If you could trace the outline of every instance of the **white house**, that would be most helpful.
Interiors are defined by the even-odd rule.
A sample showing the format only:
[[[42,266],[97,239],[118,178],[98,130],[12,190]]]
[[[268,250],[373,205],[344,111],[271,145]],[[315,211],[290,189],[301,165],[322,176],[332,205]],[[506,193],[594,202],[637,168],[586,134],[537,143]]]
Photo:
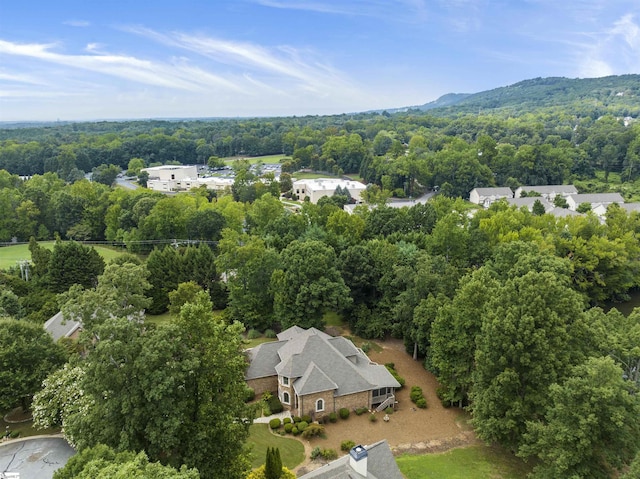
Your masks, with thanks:
[[[576,211],[580,204],[587,203],[591,205],[591,209],[592,211],[600,205],[605,207],[613,203],[617,203],[621,205],[625,202],[623,198],[619,193],[597,193],[593,194],[578,194],[567,196],[568,209]]]
[[[515,205],[517,208],[526,207],[529,211],[533,211],[533,206],[536,201],[540,201],[544,208],[546,213],[550,211],[555,207],[543,197],[525,197],[523,198],[507,198],[506,200],[509,205]]]
[[[144,168],[140,171],[148,172],[150,180],[171,181],[172,180],[193,179],[198,177],[196,165],[163,165],[161,166]]]
[[[357,202],[361,202],[361,194],[366,189],[366,185],[357,181],[337,179],[335,178],[319,178],[317,179],[304,179],[293,182],[293,191],[302,201],[305,197],[309,197],[311,203],[317,203],[319,199],[325,196],[333,196],[337,187],[348,190],[352,198]]]
[[[515,191],[514,198],[520,198],[523,192],[535,192],[548,201],[551,202],[559,195],[565,197],[579,193],[574,185],[539,185],[537,186],[520,186]]]
[[[619,205],[627,214],[631,214],[633,212],[640,212],[640,203],[624,203]],[[593,207],[592,211],[597,215],[601,217],[606,217],[608,205],[600,204],[594,207]]]
[[[507,187],[494,187],[492,188],[474,188],[469,195],[469,201],[487,208],[494,202],[503,198],[513,198],[513,193],[511,189]]]

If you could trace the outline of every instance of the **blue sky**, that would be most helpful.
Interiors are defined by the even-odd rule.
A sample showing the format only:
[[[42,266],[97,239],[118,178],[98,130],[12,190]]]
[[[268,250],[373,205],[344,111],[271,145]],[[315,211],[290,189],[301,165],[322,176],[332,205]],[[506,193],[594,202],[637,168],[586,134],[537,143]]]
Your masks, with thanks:
[[[548,76],[589,77],[640,72],[640,0],[186,0],[182,1],[94,0],[0,0],[0,121],[63,120],[231,116],[272,116],[340,113],[422,104],[450,92],[478,92],[531,78]]]

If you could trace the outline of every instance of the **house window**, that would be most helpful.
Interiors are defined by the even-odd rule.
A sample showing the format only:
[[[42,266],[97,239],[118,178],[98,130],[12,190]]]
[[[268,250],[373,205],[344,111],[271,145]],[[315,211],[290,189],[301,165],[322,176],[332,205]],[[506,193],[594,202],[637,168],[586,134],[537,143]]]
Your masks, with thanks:
[[[290,396],[288,392],[283,392],[282,401],[285,404],[290,404]]]
[[[282,379],[282,384],[286,386],[290,385],[289,384],[289,378],[283,376]]]
[[[318,399],[316,402],[316,412],[319,412],[324,411],[324,400],[322,399]]]

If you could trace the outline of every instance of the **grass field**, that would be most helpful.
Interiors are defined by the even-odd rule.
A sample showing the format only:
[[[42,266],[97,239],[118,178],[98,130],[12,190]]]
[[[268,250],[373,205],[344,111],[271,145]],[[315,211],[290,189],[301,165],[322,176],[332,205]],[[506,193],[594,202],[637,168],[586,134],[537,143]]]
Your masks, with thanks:
[[[15,245],[0,247],[0,270],[16,266],[19,260],[31,260],[31,255],[27,244],[18,244],[20,245]],[[93,245],[96,250],[105,261],[108,262],[112,259],[121,255],[125,250],[117,250],[106,247]],[[52,250],[55,243],[54,241],[48,241],[46,242],[39,242],[39,245],[51,250]]]
[[[304,446],[298,440],[282,437],[271,433],[267,424],[255,424],[250,427],[250,435],[247,443],[251,445],[251,468],[257,468],[265,462],[267,447],[275,447],[279,448],[283,466],[292,469],[298,465],[305,459]]]
[[[296,172],[292,174],[292,176],[295,180],[307,179],[328,178],[338,178],[334,175],[329,175],[321,173],[303,172]]]
[[[518,458],[507,452],[498,448],[480,445],[456,449],[441,454],[406,455],[398,456],[396,460],[401,471],[407,479],[483,479],[487,478],[498,479],[520,479],[525,477],[531,468]]]
[[[249,161],[250,164],[255,164],[261,162],[266,164],[271,163],[279,163],[284,158],[291,157],[283,154],[279,154],[275,155],[268,155],[256,157],[244,157],[240,156],[236,157],[228,157],[223,159],[224,163],[231,166],[235,161],[243,159]]]

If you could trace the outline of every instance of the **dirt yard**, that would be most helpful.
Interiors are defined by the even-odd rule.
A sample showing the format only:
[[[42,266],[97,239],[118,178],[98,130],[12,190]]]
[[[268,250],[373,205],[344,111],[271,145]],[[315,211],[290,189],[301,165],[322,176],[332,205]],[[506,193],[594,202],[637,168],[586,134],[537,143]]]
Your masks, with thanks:
[[[340,445],[343,440],[352,440],[357,444],[367,445],[383,439],[387,440],[396,455],[405,452],[420,453],[441,451],[472,443],[475,439],[472,430],[466,424],[464,412],[456,408],[444,408],[436,395],[437,382],[434,376],[425,369],[420,361],[415,361],[406,353],[402,342],[397,339],[377,343],[384,349],[379,352],[371,350],[368,354],[371,360],[381,364],[393,362],[398,374],[406,380],[405,387],[396,394],[397,404],[396,411],[389,416],[389,422],[383,422],[384,412],[376,413],[377,421],[371,422],[368,413],[358,416],[352,412],[349,419],[326,425],[326,439],[315,438],[310,441],[303,440],[307,454],[316,446],[335,449],[341,456]],[[417,409],[409,398],[410,388],[416,385],[421,387],[428,404],[428,409]],[[317,464],[310,464],[308,458],[298,469],[298,473],[313,469]]]

